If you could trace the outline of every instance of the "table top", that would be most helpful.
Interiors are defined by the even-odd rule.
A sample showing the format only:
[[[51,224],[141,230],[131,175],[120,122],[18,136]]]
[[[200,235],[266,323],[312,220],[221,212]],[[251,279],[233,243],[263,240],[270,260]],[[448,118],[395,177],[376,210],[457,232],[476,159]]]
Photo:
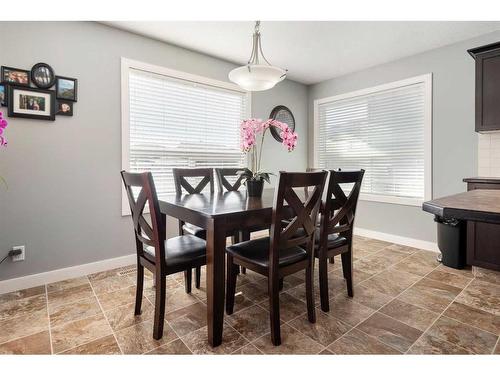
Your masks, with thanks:
[[[480,189],[469,191],[424,202],[422,208],[425,211],[444,218],[453,218],[461,220],[482,221],[494,223],[500,223],[500,190],[493,190]]]
[[[195,194],[171,195],[159,200],[160,207],[167,205],[181,207],[205,216],[210,217],[222,216],[235,213],[257,211],[268,210],[272,210],[274,195],[274,189],[264,189],[262,197],[248,197],[245,190],[241,191],[207,194]]]

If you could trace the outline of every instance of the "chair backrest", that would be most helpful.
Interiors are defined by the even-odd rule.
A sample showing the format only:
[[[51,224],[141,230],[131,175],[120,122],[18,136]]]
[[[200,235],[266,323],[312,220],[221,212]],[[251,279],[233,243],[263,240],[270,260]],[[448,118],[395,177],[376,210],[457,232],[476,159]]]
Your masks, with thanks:
[[[224,189],[228,191],[238,191],[241,186],[243,177],[237,173],[244,170],[241,168],[216,168],[215,170],[219,192],[224,192]],[[238,177],[233,184],[227,180],[226,176],[238,176]]]
[[[313,257],[312,250],[317,218],[327,174],[326,170],[320,172],[300,172],[294,173],[284,172],[280,172],[279,177],[278,185],[275,191],[271,227],[270,266],[276,268],[279,263],[279,250],[297,246],[306,245],[308,251]],[[307,198],[301,199],[295,189],[306,187],[311,187],[312,191]],[[285,227],[282,223],[282,219],[291,219]],[[289,214],[292,210],[294,213],[291,218]]]
[[[306,170],[306,172],[313,172],[326,171],[328,174],[328,170],[323,169],[321,168],[307,167]],[[307,198],[309,195],[309,188],[310,187],[306,186],[304,188],[305,197]]]
[[[121,171],[122,180],[123,180],[130,206],[136,242],[137,252],[138,256],[144,256],[144,246],[150,246],[155,248],[155,262],[157,266],[163,265],[165,257],[164,243],[166,238],[166,225],[165,220],[160,211],[157,195],[152,175],[150,172],[140,173],[129,173],[125,171]],[[151,226],[144,216],[144,212],[147,203],[151,220]],[[134,196],[134,190],[138,190],[137,196]]]
[[[197,194],[202,193],[208,183],[210,188],[210,193],[214,193],[214,187],[213,168],[194,168],[190,169],[178,168],[173,168],[173,172],[176,194],[181,195],[184,189],[188,194]],[[201,179],[194,188],[186,179],[186,177],[201,177]]]
[[[352,232],[354,225],[355,214],[361,187],[363,176],[365,171],[363,169],[352,171],[341,171],[331,170],[326,197],[324,204],[320,233],[320,241],[325,241],[329,234],[336,233],[340,233],[348,237],[348,239],[352,238]],[[342,186],[353,184],[347,196]]]

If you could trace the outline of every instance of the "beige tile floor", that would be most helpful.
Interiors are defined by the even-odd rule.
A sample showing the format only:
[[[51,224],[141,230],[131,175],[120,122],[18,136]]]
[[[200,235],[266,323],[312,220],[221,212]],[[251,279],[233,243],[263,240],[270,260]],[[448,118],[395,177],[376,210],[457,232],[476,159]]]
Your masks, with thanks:
[[[204,283],[190,295],[185,293],[181,273],[168,278],[165,333],[160,341],[152,339],[154,295],[150,274],[147,281],[142,316],[133,317],[135,275],[133,267],[108,271],[6,294],[0,296],[0,353],[31,354],[199,354],[211,353],[224,354],[462,354],[500,354],[500,277],[492,273],[450,269],[437,263],[435,253],[366,238],[355,237],[355,297],[348,299],[339,260],[329,269],[330,313],[324,313],[318,308],[316,325],[307,321],[303,275],[286,277],[281,299],[282,345],[276,348],[270,343],[266,280],[253,272],[239,276],[234,314],[225,318],[223,345],[211,349],[207,343],[206,311]],[[319,305],[318,287],[316,283],[316,301]]]

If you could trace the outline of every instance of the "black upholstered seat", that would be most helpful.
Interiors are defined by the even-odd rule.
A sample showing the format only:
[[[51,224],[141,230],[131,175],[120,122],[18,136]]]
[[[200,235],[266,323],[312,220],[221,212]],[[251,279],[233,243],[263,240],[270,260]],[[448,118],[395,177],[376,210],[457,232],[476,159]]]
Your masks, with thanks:
[[[269,255],[270,237],[265,237],[263,238],[243,242],[232,245],[227,248],[227,252],[237,259],[241,259],[264,268],[269,268]],[[307,257],[307,252],[302,248],[298,246],[279,250],[279,267],[287,266],[306,259]]]
[[[337,234],[330,234],[328,235],[327,244],[327,249],[332,249],[340,247],[346,245],[348,242],[347,238],[344,237]],[[318,229],[315,232],[315,250],[318,250],[320,245],[320,228],[316,228]],[[296,236],[302,236],[305,234],[304,233],[303,229],[299,229],[296,233],[295,237]]]
[[[197,259],[201,260],[206,257],[206,243],[204,240],[192,235],[184,235],[175,237],[165,240],[165,258],[168,266],[176,267],[186,263],[191,263]],[[148,245],[144,250],[146,256],[147,256],[154,260],[155,256],[155,249]]]
[[[184,233],[186,234],[190,234],[203,239],[206,239],[206,230],[193,224],[187,223],[185,223],[182,227]]]
[[[347,244],[348,242],[346,238],[337,234],[329,234],[327,240],[327,247],[328,249],[332,249],[340,247]],[[315,248],[317,249],[319,248],[320,232],[318,229],[315,234]]]

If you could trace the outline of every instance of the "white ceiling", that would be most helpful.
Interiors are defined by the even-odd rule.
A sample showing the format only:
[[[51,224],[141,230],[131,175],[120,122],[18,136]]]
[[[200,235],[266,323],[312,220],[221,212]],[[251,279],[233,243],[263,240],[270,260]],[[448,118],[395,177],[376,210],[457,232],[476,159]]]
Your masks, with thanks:
[[[302,21],[262,21],[261,26],[262,43],[265,56],[272,64],[289,69],[288,78],[307,84],[311,84],[446,45],[500,29],[500,22],[437,22],[423,21],[419,22],[343,21],[306,22]],[[254,23],[249,21],[233,22],[192,21],[138,22],[106,22],[106,24],[230,61],[239,64],[245,64],[251,52],[251,39]]]

